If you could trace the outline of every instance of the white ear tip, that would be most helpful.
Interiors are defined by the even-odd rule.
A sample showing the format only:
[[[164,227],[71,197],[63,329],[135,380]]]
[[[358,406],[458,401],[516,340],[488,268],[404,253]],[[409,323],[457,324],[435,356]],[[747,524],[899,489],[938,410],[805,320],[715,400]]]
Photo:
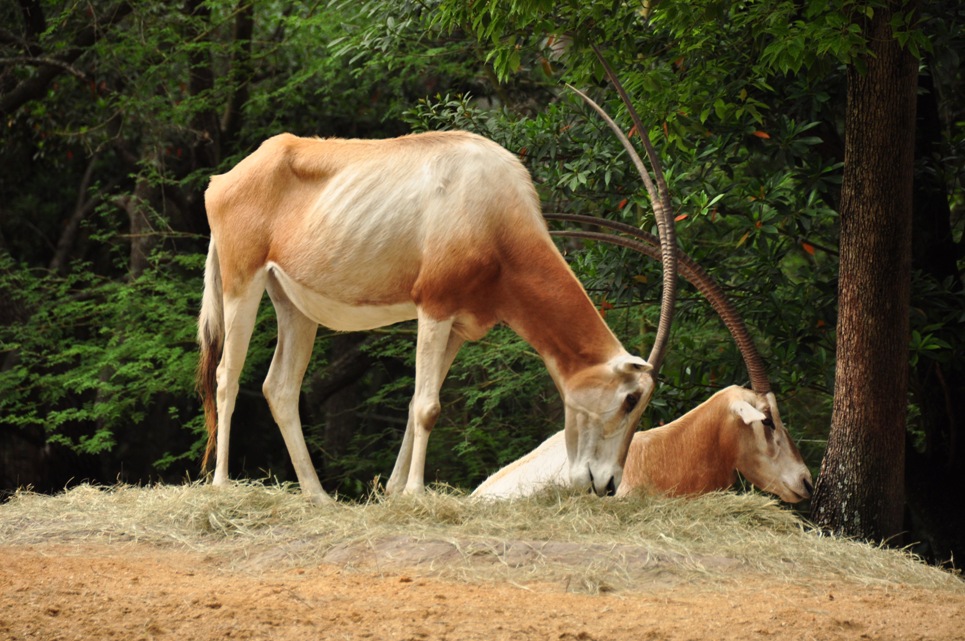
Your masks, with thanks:
[[[622,358],[614,362],[614,369],[619,372],[630,374],[652,371],[652,365],[644,359],[639,357],[631,356]]]
[[[746,401],[742,400],[738,400],[732,404],[732,411],[740,417],[744,422],[744,423],[749,425],[755,421],[761,421],[767,418],[766,415]]]

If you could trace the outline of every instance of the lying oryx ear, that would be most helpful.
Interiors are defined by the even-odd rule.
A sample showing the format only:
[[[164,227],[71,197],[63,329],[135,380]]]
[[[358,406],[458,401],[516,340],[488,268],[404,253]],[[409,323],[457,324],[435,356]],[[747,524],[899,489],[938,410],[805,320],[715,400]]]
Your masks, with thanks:
[[[629,378],[640,374],[641,373],[652,371],[652,366],[644,359],[640,357],[628,355],[614,360],[613,363],[614,372]]]
[[[766,415],[746,401],[742,400],[737,400],[732,403],[730,408],[732,412],[740,417],[745,423],[749,425],[756,421],[762,421],[766,419]]]

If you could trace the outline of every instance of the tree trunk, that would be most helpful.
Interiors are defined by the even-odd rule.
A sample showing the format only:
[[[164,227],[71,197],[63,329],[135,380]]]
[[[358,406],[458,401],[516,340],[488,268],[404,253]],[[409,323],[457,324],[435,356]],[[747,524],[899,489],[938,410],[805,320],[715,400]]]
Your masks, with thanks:
[[[192,119],[192,124],[197,140],[192,147],[194,157],[193,168],[216,168],[222,159],[222,144],[220,127],[214,106],[210,108],[198,111]],[[205,48],[196,47],[191,50],[190,57],[191,64],[189,86],[192,96],[197,96],[213,90],[215,85],[215,76],[211,52]],[[184,9],[188,15],[203,17],[205,26],[211,22],[211,10],[209,4],[200,0],[187,0]],[[195,37],[203,37],[199,32]]]
[[[902,3],[890,1],[886,7],[877,8],[864,30],[872,53],[863,61],[868,68],[863,73],[855,64],[849,68],[845,142],[845,166],[842,186],[837,344],[834,403],[829,441],[812,504],[812,519],[822,528],[848,536],[897,543],[903,526],[906,411],[907,405],[913,163],[917,66],[914,57],[896,42],[888,22]]]
[[[234,89],[222,115],[220,127],[223,140],[232,141],[238,136],[242,122],[243,107],[248,100],[250,83],[255,74],[253,55],[253,44],[254,20],[252,4],[239,0],[233,34],[233,50],[230,63],[231,73],[236,80],[232,85]]]
[[[129,221],[130,251],[129,274],[132,279],[140,276],[148,268],[150,255],[156,245],[156,236],[150,219],[151,203],[156,190],[145,176],[138,176],[133,194],[119,199],[118,203],[127,214]]]
[[[48,266],[49,270],[62,275],[66,273],[71,253],[81,229],[81,223],[94,209],[100,199],[94,196],[88,197],[88,193],[96,164],[98,160],[98,155],[96,151],[91,157],[80,184],[74,211],[64,225],[56,246],[54,255]]]

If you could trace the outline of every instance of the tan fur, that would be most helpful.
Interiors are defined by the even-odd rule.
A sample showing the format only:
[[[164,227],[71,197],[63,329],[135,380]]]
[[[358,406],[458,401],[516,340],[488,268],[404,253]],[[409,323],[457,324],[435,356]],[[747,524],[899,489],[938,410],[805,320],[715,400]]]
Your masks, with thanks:
[[[639,488],[671,495],[689,495],[709,492],[730,487],[737,478],[736,463],[739,445],[736,430],[725,428],[734,421],[723,398],[717,394],[684,416],[666,425],[635,433],[631,443],[622,484],[617,493],[623,494]]]
[[[312,495],[320,492],[301,440],[295,385],[300,385],[315,324],[342,330],[368,329],[412,318],[419,318],[416,389],[402,451],[389,483],[395,491],[399,477],[408,475],[407,490],[420,489],[425,440],[438,412],[438,388],[461,342],[481,338],[495,323],[506,322],[542,355],[567,404],[567,430],[579,431],[583,441],[574,457],[616,482],[626,449],[611,454],[612,431],[622,437],[635,420],[613,413],[628,393],[648,396],[652,386],[642,359],[629,356],[603,321],[550,239],[529,174],[513,155],[489,140],[464,132],[440,132],[383,140],[306,139],[284,134],[271,138],[229,172],[213,178],[205,196],[212,237],[199,333],[202,349],[199,377],[213,447],[216,423],[226,439],[240,369],[258,302],[266,286],[279,313],[279,345],[264,390],[291,452],[303,487],[309,482]],[[224,353],[218,368],[218,412],[228,416],[216,422],[210,402],[219,326],[226,335]],[[228,449],[219,447],[215,483],[225,482],[227,473],[221,459]],[[212,301],[223,295],[223,311]],[[594,472],[580,468],[578,473],[589,478]],[[634,362],[633,371],[620,364]]]
[[[618,496],[639,489],[676,496],[692,495],[726,489],[736,482],[738,470],[761,489],[779,494],[785,501],[794,502],[810,495],[811,477],[796,446],[778,417],[774,416],[766,398],[750,390],[732,385],[718,392],[698,407],[667,425],[636,433],[631,444]],[[738,418],[731,407],[738,401],[744,401],[775,422],[774,431],[757,421],[749,425]],[[765,468],[760,459],[780,463],[770,468]],[[785,482],[778,473],[794,481]]]
[[[270,260],[282,266],[289,275],[351,305],[384,305],[410,300],[438,319],[459,314],[474,327],[485,331],[501,320],[518,326],[553,353],[568,353],[567,338],[538,330],[536,321],[553,321],[553,331],[584,335],[578,351],[560,358],[560,367],[567,371],[585,366],[584,360],[601,362],[622,350],[612,333],[590,313],[592,305],[545,231],[534,192],[508,189],[495,195],[491,187],[464,204],[466,211],[446,212],[448,229],[428,229],[420,234],[405,234],[406,230],[380,228],[380,219],[367,220],[362,214],[350,220],[316,216],[318,193],[344,172],[350,172],[358,198],[384,196],[376,186],[387,179],[384,170],[421,162],[424,149],[439,146],[447,149],[467,142],[515,159],[493,143],[461,132],[439,132],[384,141],[300,139],[286,134],[270,139],[228,174],[215,177],[206,194],[208,215],[218,247],[226,293],[233,293],[236,284]],[[338,266],[347,252],[362,252],[350,264],[367,270],[365,276],[347,273]],[[449,153],[429,162],[460,163],[458,154]],[[381,159],[396,149],[402,153],[389,167]],[[527,310],[544,302],[539,320]],[[358,201],[339,205],[365,211]],[[571,332],[567,316],[580,325]],[[523,180],[522,166],[511,168]],[[557,309],[563,310],[556,318],[546,319]],[[499,215],[488,219],[481,211]],[[418,198],[419,192],[402,198]]]

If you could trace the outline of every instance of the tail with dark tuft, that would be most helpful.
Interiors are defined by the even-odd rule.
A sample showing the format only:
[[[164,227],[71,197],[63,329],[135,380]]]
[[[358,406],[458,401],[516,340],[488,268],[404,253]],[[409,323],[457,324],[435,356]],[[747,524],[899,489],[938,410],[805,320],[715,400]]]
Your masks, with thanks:
[[[216,401],[217,369],[220,360],[225,330],[224,326],[223,297],[220,265],[214,240],[210,242],[206,263],[204,279],[204,290],[198,324],[198,340],[200,348],[200,354],[196,377],[196,386],[202,400],[208,434],[208,440],[202,463],[202,469],[206,471],[210,458],[216,447],[217,425],[217,406]]]

